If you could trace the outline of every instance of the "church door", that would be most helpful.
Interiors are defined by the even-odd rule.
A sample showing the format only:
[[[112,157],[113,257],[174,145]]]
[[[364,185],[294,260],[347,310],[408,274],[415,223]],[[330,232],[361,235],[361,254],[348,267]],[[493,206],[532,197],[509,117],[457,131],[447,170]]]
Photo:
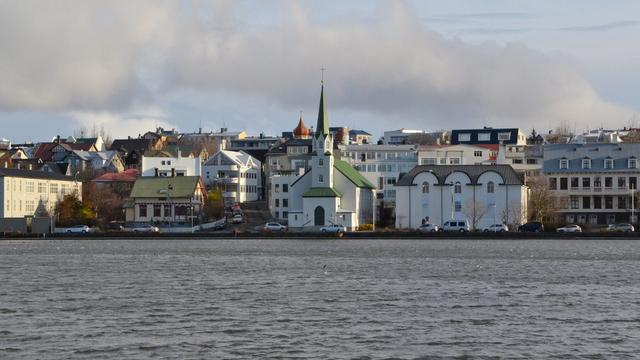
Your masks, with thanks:
[[[314,215],[314,224],[317,226],[324,226],[325,224],[325,214],[324,210],[322,206],[318,206],[315,208]]]

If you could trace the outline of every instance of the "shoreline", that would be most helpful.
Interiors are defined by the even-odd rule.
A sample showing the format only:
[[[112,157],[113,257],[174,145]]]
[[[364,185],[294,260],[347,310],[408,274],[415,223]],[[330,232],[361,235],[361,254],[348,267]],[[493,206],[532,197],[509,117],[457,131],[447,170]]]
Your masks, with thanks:
[[[388,231],[390,232],[348,232],[340,235],[311,232],[262,233],[254,232],[240,232],[235,235],[229,232],[163,233],[124,233],[54,234],[39,235],[29,234],[0,235],[0,241],[21,239],[28,240],[121,240],[150,239],[154,240],[165,239],[169,240],[192,239],[224,240],[243,239],[269,240],[274,239],[303,240],[327,240],[331,239],[352,240],[442,240],[446,239],[455,240],[589,240],[607,240],[611,239],[626,240],[640,240],[640,233],[558,233],[554,232],[534,233],[521,233],[517,232],[499,233],[488,233],[482,232],[460,233],[452,232],[423,234],[412,232]]]

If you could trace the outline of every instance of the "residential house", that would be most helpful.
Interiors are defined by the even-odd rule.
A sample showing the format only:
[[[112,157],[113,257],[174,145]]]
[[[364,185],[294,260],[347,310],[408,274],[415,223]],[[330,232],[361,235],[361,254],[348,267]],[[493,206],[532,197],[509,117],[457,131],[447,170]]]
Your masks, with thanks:
[[[243,203],[249,201],[255,201],[261,199],[262,187],[261,171],[262,167],[259,161],[243,151],[236,151],[222,150],[213,155],[204,165],[204,181],[206,186],[211,187],[220,187],[225,204]]]
[[[162,151],[155,154],[155,156],[143,156],[141,164],[141,176],[145,177],[160,176],[202,176],[202,163],[200,157],[182,157],[180,150],[175,157],[163,151]]]

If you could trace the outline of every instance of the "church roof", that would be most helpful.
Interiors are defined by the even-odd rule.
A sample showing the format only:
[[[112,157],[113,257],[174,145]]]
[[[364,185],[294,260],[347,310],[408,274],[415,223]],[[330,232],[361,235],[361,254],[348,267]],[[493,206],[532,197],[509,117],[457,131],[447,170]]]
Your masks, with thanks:
[[[316,129],[316,135],[328,135],[329,131],[328,120],[326,115],[324,98],[323,91],[323,84],[321,87],[321,92],[320,103],[318,113],[318,117]]]
[[[363,175],[350,165],[346,162],[341,160],[334,160],[334,167],[348,179],[357,187],[362,188],[374,189],[376,187],[368,181]]]
[[[294,128],[292,132],[294,136],[299,137],[307,136],[311,135],[311,131],[306,127],[303,121],[302,117],[300,117],[298,125]]]
[[[342,194],[335,189],[334,188],[326,187],[311,187],[301,196],[304,197],[342,197]]]

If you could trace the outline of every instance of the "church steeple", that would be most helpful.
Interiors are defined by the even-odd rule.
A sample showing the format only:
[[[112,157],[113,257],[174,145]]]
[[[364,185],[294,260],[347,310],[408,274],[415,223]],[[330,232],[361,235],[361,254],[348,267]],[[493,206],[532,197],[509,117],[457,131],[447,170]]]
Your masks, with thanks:
[[[325,105],[324,101],[323,88],[324,86],[322,81],[321,90],[321,94],[319,108],[318,113],[318,117],[316,129],[316,139],[319,135],[323,135],[326,137],[329,133],[329,127],[327,118],[325,110]]]

